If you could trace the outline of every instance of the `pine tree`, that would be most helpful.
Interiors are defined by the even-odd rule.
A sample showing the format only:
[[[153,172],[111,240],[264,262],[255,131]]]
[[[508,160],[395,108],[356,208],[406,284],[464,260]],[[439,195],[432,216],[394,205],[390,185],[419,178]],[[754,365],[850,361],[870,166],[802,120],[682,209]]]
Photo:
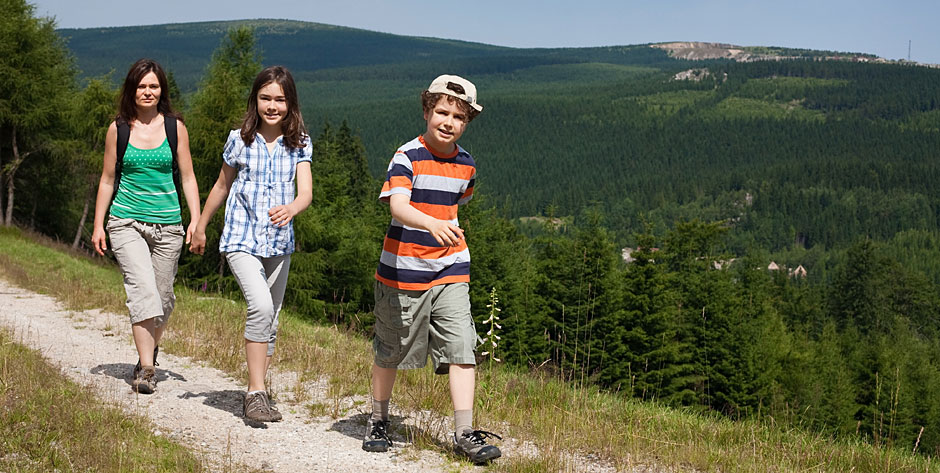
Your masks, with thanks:
[[[68,110],[68,98],[74,89],[75,70],[63,41],[55,31],[55,21],[51,18],[34,17],[35,7],[23,0],[10,0],[0,3],[0,92],[0,130],[5,131],[3,145],[11,150],[12,157],[0,161],[0,173],[6,193],[6,205],[2,221],[7,227],[13,224],[17,172],[27,159],[49,155],[49,145],[62,127],[51,126],[63,119],[63,111]]]

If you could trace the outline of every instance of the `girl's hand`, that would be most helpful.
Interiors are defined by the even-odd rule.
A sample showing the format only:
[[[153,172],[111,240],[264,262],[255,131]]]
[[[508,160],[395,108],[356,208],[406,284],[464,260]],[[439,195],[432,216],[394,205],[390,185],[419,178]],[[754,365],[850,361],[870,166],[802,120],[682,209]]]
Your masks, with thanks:
[[[293,210],[292,206],[288,204],[289,205],[282,205],[271,208],[268,212],[272,224],[281,227],[287,225],[297,213]]]
[[[104,256],[104,252],[108,250],[107,243],[107,237],[104,228],[99,226],[96,226],[93,231],[92,240],[92,244],[94,249],[99,255]]]
[[[193,228],[191,236],[191,242],[189,248],[190,252],[201,255],[204,254],[206,243],[206,237],[205,232],[198,229],[198,227],[193,227],[193,223],[189,226]],[[190,235],[189,230],[187,232],[187,238],[189,239]]]

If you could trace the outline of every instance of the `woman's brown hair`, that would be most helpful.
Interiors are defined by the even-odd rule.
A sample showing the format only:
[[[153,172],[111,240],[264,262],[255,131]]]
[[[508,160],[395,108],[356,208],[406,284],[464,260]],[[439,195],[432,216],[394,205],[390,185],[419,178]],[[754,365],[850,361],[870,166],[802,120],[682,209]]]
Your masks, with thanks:
[[[136,96],[136,90],[144,76],[151,72],[155,74],[160,85],[161,91],[157,106],[158,112],[165,116],[172,116],[182,120],[179,114],[173,110],[170,101],[167,77],[163,68],[155,60],[143,58],[133,64],[127,74],[121,90],[118,111],[115,121],[123,121],[130,124],[137,117]]]
[[[260,89],[271,83],[276,83],[282,88],[287,104],[287,116],[281,121],[281,130],[285,144],[290,148],[301,148],[306,146],[305,139],[307,135],[299,106],[295,83],[289,71],[284,66],[270,66],[259,73],[254,82],[249,96],[247,110],[241,128],[241,136],[246,146],[250,146],[254,141],[260,121],[257,102],[257,97]]]

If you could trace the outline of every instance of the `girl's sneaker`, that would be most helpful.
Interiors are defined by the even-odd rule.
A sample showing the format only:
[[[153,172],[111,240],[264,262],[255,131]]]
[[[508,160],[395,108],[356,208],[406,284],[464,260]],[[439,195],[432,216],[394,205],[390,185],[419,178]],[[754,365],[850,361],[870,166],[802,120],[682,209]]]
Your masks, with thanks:
[[[277,409],[272,406],[266,392],[261,391],[253,393],[247,393],[244,402],[244,417],[247,419],[260,422],[276,422],[281,420],[282,416]]]

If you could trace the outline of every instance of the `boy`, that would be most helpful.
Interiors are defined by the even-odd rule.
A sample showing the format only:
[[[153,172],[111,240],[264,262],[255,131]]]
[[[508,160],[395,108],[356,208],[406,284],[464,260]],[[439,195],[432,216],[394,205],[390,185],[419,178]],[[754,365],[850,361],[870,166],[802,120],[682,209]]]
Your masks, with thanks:
[[[496,435],[471,427],[475,384],[475,347],[479,339],[471,316],[468,287],[470,257],[462,229],[458,226],[457,208],[471,199],[475,177],[475,163],[470,154],[456,144],[470,121],[483,110],[477,102],[476,89],[472,83],[458,76],[441,75],[422,94],[423,111],[427,126],[425,133],[399,148],[390,163],[380,199],[389,203],[392,217],[375,277],[375,315],[374,364],[372,370],[373,412],[367,426],[363,450],[377,452],[386,452],[391,443],[387,435],[389,401],[398,369],[423,368],[430,354],[436,374],[449,374],[449,388],[455,412],[454,451],[476,463],[485,463],[502,455],[498,448],[486,443],[485,438]]]

